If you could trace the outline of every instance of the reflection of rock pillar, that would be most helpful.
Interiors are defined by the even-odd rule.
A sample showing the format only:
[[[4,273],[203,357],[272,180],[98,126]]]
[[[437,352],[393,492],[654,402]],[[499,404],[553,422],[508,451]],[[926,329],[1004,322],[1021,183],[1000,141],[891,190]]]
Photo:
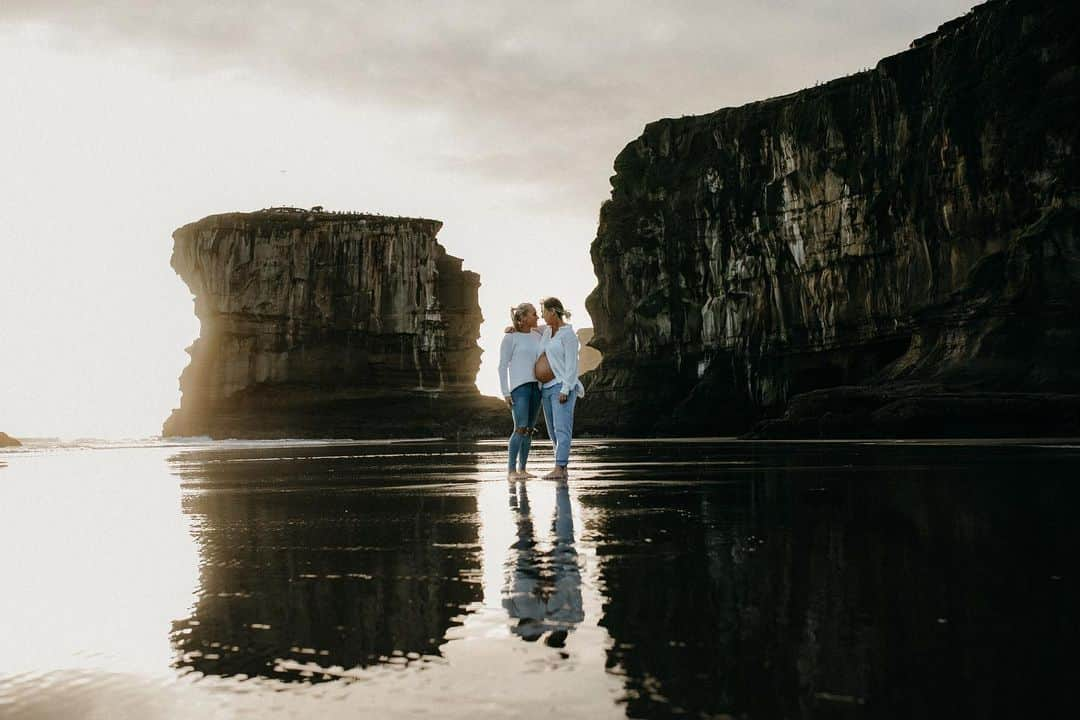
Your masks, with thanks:
[[[311,661],[322,667],[356,668],[375,664],[394,654],[434,655],[449,628],[459,623],[458,612],[480,599],[480,586],[456,579],[478,569],[477,559],[469,548],[478,539],[472,523],[447,522],[447,518],[475,516],[475,499],[469,496],[417,497],[398,494],[295,492],[286,494],[251,492],[230,493],[225,489],[274,472],[264,463],[210,463],[195,465],[186,480],[199,483],[199,489],[184,496],[184,513],[191,518],[201,558],[200,592],[190,616],[174,621],[171,639],[177,655],[176,666],[222,676],[241,674],[289,680],[305,679],[305,665]],[[303,469],[319,475],[341,466],[332,458],[306,461]],[[290,466],[282,463],[279,478],[289,478]],[[316,674],[312,681],[335,677]]]

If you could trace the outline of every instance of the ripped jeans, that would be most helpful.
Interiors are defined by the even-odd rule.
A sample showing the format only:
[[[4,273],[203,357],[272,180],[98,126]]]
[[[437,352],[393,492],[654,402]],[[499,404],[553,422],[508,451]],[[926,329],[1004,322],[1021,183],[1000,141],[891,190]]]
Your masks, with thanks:
[[[513,404],[511,408],[515,429],[510,437],[508,445],[508,470],[513,471],[517,469],[525,470],[532,441],[532,429],[536,427],[541,405],[541,396],[538,383],[532,382],[527,382],[513,389],[511,393]],[[527,428],[525,433],[518,432],[518,428]]]

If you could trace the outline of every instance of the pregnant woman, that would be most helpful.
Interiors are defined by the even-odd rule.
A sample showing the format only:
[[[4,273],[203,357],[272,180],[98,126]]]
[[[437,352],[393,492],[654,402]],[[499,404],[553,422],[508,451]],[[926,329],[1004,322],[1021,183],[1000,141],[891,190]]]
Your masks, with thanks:
[[[550,297],[540,301],[545,325],[540,341],[540,355],[536,364],[535,375],[541,383],[541,400],[544,411],[547,428],[555,449],[555,468],[543,478],[547,479],[566,479],[568,475],[569,456],[573,430],[574,409],[577,399],[584,396],[584,389],[578,377],[578,356],[580,344],[572,326],[565,321],[571,315],[557,298]]]
[[[540,335],[534,331],[537,326],[538,320],[536,308],[531,303],[522,303],[510,309],[513,331],[504,335],[500,349],[499,376],[502,393],[511,411],[515,427],[508,444],[508,477],[534,477],[525,470],[533,435],[541,404],[540,390],[534,370],[539,353]]]

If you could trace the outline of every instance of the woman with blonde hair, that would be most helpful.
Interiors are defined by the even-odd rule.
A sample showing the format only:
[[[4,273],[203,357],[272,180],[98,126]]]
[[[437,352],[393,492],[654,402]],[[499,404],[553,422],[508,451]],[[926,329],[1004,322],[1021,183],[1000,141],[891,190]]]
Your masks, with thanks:
[[[504,336],[500,349],[499,375],[501,391],[511,411],[515,427],[508,444],[508,477],[533,477],[525,469],[541,405],[540,389],[535,374],[535,366],[539,354],[540,335],[535,332],[538,320],[536,308],[530,303],[521,303],[510,310],[512,326]]]
[[[541,385],[541,400],[549,435],[554,446],[555,456],[555,468],[543,478],[547,479],[566,479],[568,475],[569,454],[572,439],[574,410],[577,399],[584,396],[584,388],[578,377],[578,358],[580,343],[572,326],[567,321],[571,315],[557,298],[549,297],[541,300],[541,309],[546,326],[543,330],[540,340],[540,356],[537,360],[535,374]]]

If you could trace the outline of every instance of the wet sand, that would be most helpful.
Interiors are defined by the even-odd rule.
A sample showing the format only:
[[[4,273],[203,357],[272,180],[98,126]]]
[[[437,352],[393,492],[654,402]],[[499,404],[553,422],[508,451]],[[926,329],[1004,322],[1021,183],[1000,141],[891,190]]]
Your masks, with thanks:
[[[209,443],[169,448],[153,444],[72,449],[26,449],[0,455],[0,531],[3,589],[0,595],[0,717],[419,717],[996,717],[1063,702],[1077,634],[1076,523],[1080,446],[1071,441],[841,443],[605,440],[576,442],[570,483],[506,481],[503,443]],[[545,443],[534,450],[533,469],[542,472],[552,460]]]

